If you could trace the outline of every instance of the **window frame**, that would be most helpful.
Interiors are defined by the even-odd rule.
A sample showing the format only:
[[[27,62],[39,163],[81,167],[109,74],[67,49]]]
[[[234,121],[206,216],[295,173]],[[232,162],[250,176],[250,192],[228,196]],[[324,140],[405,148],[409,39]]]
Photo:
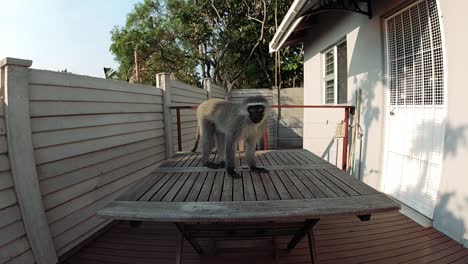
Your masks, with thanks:
[[[321,76],[322,80],[321,81],[322,85],[323,97],[323,103],[327,105],[338,105],[338,50],[338,46],[348,41],[345,38],[335,43],[330,47],[321,52],[322,64],[322,72]],[[334,87],[333,103],[327,103],[326,83],[333,79]],[[333,74],[329,75],[326,75],[326,55],[332,51],[333,53]]]

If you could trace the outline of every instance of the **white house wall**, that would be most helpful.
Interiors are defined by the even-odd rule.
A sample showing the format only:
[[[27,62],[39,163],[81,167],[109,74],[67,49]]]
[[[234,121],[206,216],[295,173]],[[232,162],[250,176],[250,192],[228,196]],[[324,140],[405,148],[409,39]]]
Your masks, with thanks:
[[[332,15],[328,14],[326,18],[320,17],[320,24],[308,33],[309,39],[305,41],[304,92],[304,104],[323,104],[321,52],[345,37],[347,41],[348,63],[348,103],[354,103],[354,93],[357,88],[362,89],[362,101],[361,122],[364,134],[362,149],[362,168],[361,179],[368,184],[379,189],[383,166],[383,148],[385,136],[385,103],[386,99],[383,34],[383,17],[412,1],[373,1],[373,19],[353,13]],[[444,157],[441,180],[436,208],[433,219],[434,226],[454,239],[468,247],[468,175],[467,171],[468,153],[468,114],[466,108],[468,93],[466,77],[468,37],[466,33],[468,1],[462,0],[438,0],[439,7],[442,17],[442,21],[447,78],[447,123],[444,146]],[[306,110],[304,114],[304,147],[317,152],[321,149],[325,149],[325,142],[319,143],[317,138],[322,138],[327,129],[316,130],[317,120],[333,122],[343,118],[335,112],[320,113],[320,119],[317,118],[315,110]]]
[[[468,9],[468,1],[462,0],[440,0],[439,5],[442,16],[442,24],[446,50],[447,74],[447,84],[448,90],[447,97],[447,125],[445,135],[443,168],[441,181],[439,189],[438,200],[433,222],[434,226],[456,240],[468,247],[468,174],[467,170],[468,156],[468,123],[467,102],[468,96],[467,77],[467,68],[468,56],[467,49],[468,45],[466,13]]]
[[[305,41],[304,92],[304,104],[322,104],[323,100],[321,52],[345,38],[347,42],[348,82],[348,104],[354,104],[355,100],[354,96],[356,88],[362,89],[362,100],[361,123],[364,135],[362,141],[362,161],[360,178],[369,185],[378,188],[380,184],[380,178],[382,170],[382,153],[384,134],[384,123],[385,117],[383,112],[385,101],[383,46],[381,31],[381,16],[397,6],[404,1],[394,1],[390,4],[386,1],[376,1],[373,5],[374,18],[370,20],[365,16],[352,13],[338,13],[319,17],[320,24],[308,33],[309,40]],[[314,110],[306,110],[305,114],[304,141],[304,148],[314,151],[326,148],[325,142],[317,143],[317,137],[322,137],[325,131],[315,130],[316,116]],[[324,112],[321,118],[325,118],[334,128],[328,128],[324,125],[324,130],[334,129],[337,121],[343,119],[342,111],[338,112],[329,110]]]

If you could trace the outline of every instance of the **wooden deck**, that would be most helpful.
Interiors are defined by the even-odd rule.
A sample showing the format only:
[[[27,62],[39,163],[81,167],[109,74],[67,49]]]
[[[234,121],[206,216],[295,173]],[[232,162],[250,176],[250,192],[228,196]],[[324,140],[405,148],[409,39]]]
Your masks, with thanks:
[[[407,263],[422,264],[426,263],[439,264],[468,264],[468,250],[433,228],[424,228],[398,212],[376,214],[369,222],[362,222],[354,217],[328,217],[321,220],[315,228],[318,257],[321,264],[348,264],[369,263],[382,264]],[[64,263],[73,264],[95,264],[99,263],[106,264],[124,263],[141,264],[158,264],[175,263],[177,230],[173,224],[144,222],[140,227],[130,227],[127,221],[122,221],[115,225],[105,233],[67,259]],[[238,263],[273,263],[263,259],[272,254],[268,251],[260,252],[244,252],[240,257],[226,256],[217,261],[200,259],[188,243],[184,243],[183,263],[189,264],[206,263],[221,263],[225,264]],[[287,264],[305,264],[311,263],[307,241],[303,241],[288,255],[280,255],[280,263]],[[282,237],[278,246],[284,248],[289,238]]]
[[[251,173],[243,163],[243,156],[239,153],[237,169],[243,177],[233,178],[225,174],[224,170],[211,170],[201,166],[199,154],[181,154],[168,161],[98,213],[104,217],[120,220],[140,220],[146,221],[136,227],[131,227],[128,221],[119,221],[105,233],[67,259],[69,263],[253,263],[312,263],[313,256],[323,263],[468,263],[468,252],[455,242],[434,229],[422,227],[398,212],[399,205],[393,200],[353,178],[310,152],[303,150],[265,151],[257,153],[259,164],[270,170],[268,174]],[[295,241],[302,241],[291,251],[285,250]],[[365,219],[372,214],[371,221],[360,221],[356,216]],[[194,248],[203,253],[198,255]],[[185,241],[179,231],[183,231]]]

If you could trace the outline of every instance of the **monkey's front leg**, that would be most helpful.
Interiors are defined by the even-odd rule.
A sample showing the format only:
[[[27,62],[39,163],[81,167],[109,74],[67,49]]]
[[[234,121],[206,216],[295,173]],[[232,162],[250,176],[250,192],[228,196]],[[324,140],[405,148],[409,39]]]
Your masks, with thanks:
[[[252,172],[263,173],[268,173],[268,170],[264,168],[258,167],[256,166],[255,155],[255,144],[256,140],[255,138],[251,138],[246,140],[246,160],[249,167]]]

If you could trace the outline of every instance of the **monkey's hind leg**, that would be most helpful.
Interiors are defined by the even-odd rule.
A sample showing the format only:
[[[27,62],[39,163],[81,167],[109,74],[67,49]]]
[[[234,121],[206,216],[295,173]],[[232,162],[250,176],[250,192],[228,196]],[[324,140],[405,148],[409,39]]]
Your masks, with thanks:
[[[225,163],[224,159],[225,151],[225,135],[219,132],[215,132],[215,139],[216,149],[217,153],[214,162],[218,169],[219,168],[225,168]]]
[[[213,169],[217,169],[221,167],[219,165],[214,163],[209,160],[209,157],[214,146],[215,137],[216,131],[215,126],[210,122],[206,120],[202,122],[200,129],[200,135],[202,151],[202,157],[201,162],[205,168],[206,167]]]

